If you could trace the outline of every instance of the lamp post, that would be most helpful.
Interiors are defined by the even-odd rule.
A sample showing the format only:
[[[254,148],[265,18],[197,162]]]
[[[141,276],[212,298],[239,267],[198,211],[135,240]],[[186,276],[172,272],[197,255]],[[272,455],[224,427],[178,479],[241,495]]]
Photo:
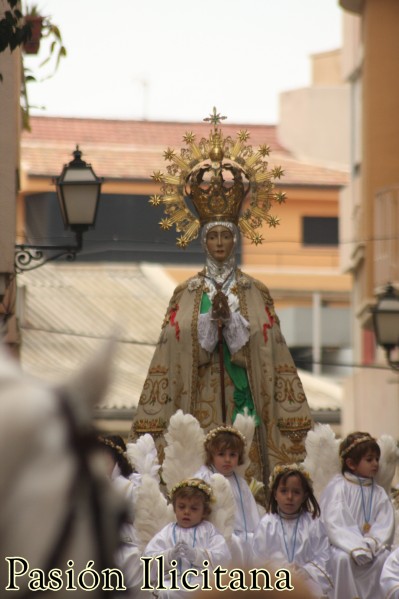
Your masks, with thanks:
[[[391,360],[391,353],[399,344],[399,296],[396,292],[393,286],[389,283],[386,287],[384,293],[380,296],[376,305],[372,310],[373,323],[377,344],[384,348],[389,365],[394,371],[399,371],[399,361]]]
[[[82,153],[77,145],[73,153],[74,159],[65,165],[61,174],[53,179],[56,186],[57,194],[65,229],[71,230],[75,235],[75,245],[60,245],[15,244],[15,268],[18,273],[36,268],[48,262],[53,261],[61,257],[65,257],[69,260],[74,260],[77,253],[82,250],[83,242],[83,233],[89,229],[94,227],[95,223],[103,178],[97,177],[90,164],[81,159]],[[56,252],[46,256],[45,252]]]

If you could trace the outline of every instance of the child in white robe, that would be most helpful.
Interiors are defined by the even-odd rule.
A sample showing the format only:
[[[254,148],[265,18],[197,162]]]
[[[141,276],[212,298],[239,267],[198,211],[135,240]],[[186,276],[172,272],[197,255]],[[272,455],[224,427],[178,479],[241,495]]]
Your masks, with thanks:
[[[399,599],[399,547],[397,547],[387,558],[383,566],[380,581],[383,599]]]
[[[260,521],[260,515],[253,494],[244,478],[235,472],[238,466],[244,463],[244,455],[246,440],[240,431],[234,427],[224,425],[212,430],[206,435],[204,444],[206,455],[206,462],[194,475],[209,482],[213,473],[219,473],[225,476],[230,484],[236,506],[234,530],[231,547],[234,564],[247,564],[253,535]]]
[[[392,541],[394,530],[394,516],[393,507],[384,489],[373,481],[378,469],[381,450],[377,442],[369,433],[356,432],[349,435],[341,442],[339,450],[342,463],[342,474],[336,475],[324,489],[320,499],[321,516],[332,546],[332,565],[336,599],[351,599],[356,596],[365,599],[379,599],[383,597],[379,582],[383,564],[389,553],[388,548]]]
[[[123,523],[121,530],[121,545],[115,557],[116,563],[124,575],[124,582],[126,587],[139,590],[141,585],[142,565],[140,559],[141,555],[136,538],[136,533],[133,522],[134,518],[133,511],[133,506],[137,489],[140,484],[141,476],[133,471],[133,468],[127,456],[125,441],[118,435],[110,435],[106,436],[100,436],[98,439],[103,450],[106,463],[106,469],[112,483],[122,496],[126,499],[129,513],[127,521]]]
[[[152,586],[154,595],[163,599],[173,599],[192,595],[192,590],[202,588],[203,582],[202,570],[212,571],[218,566],[225,567],[230,563],[231,555],[224,537],[217,530],[206,518],[210,515],[213,496],[211,487],[203,480],[195,478],[182,481],[171,490],[170,496],[177,521],[167,524],[161,531],[154,536],[145,549],[143,557],[153,557],[152,562],[146,562],[143,575],[144,587]],[[198,575],[188,571],[193,569],[197,571]],[[150,577],[151,585],[147,584]],[[162,569],[165,573],[162,579]]]
[[[328,538],[319,517],[320,509],[313,492],[312,482],[308,473],[301,465],[295,464],[277,465],[270,476],[270,497],[267,515],[263,516],[253,538],[252,551],[252,557],[254,565],[264,567],[267,563],[286,568],[293,574],[297,573],[303,578],[315,597],[327,597],[331,595],[333,587],[328,567],[330,556],[330,550]]]

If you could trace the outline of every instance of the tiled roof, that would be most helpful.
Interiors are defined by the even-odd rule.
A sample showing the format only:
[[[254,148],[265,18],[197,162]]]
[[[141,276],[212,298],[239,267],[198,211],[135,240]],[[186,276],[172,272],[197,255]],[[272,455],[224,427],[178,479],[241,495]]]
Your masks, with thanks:
[[[21,362],[25,371],[48,381],[60,381],[76,371],[117,327],[118,350],[115,358],[113,382],[105,398],[98,407],[105,410],[116,409],[131,410],[138,402],[166,309],[174,284],[167,276],[161,267],[135,264],[114,264],[81,265],[76,264],[48,264],[34,271],[26,272],[18,277],[18,286],[24,286],[24,306],[21,317],[23,329],[23,342],[21,348]],[[303,382],[311,410],[340,410],[340,390],[332,384],[328,385],[304,372]]]
[[[188,131],[192,131],[200,136],[208,136],[211,124],[203,122],[190,122],[186,123],[162,121],[100,119],[30,116],[31,133],[24,131],[22,140],[33,139],[40,141],[63,141],[69,143],[91,143],[103,145],[113,144],[127,146],[163,148],[167,146],[176,147],[181,146],[183,135]],[[264,143],[268,143],[272,150],[283,150],[276,137],[276,127],[272,125],[259,125],[231,124],[223,123],[223,131],[225,135],[235,136],[240,129],[248,129],[251,135],[250,140],[256,145]]]
[[[106,264],[92,265],[48,265],[17,277],[19,286],[24,286],[23,339],[21,350],[21,364],[26,371],[51,381],[60,380],[79,368],[117,327],[118,348],[116,357],[114,382],[100,408],[132,408],[138,401],[147,371],[160,331],[162,321],[173,287],[162,270],[155,267],[146,268],[131,264],[127,265]]]
[[[309,372],[302,370],[298,372],[307,397],[309,405],[313,411],[341,411],[343,404],[343,391],[342,384],[336,381],[327,379],[324,377],[315,375]]]
[[[91,163],[97,175],[110,179],[149,180],[153,171],[166,168],[163,153],[168,146],[178,150],[182,145],[182,138],[185,132],[191,130],[200,136],[209,135],[209,123],[178,123],[168,122],[65,118],[53,117],[31,117],[31,132],[24,132],[22,138],[22,167],[28,176],[45,176],[52,177],[59,174],[62,165],[71,160],[71,155],[77,143],[83,153],[83,158]],[[256,147],[266,142],[271,148],[270,165],[280,165],[286,174],[282,180],[282,185],[341,186],[347,183],[348,173],[296,160],[277,140],[276,127],[265,125],[223,125],[224,134],[235,136],[240,129],[247,129],[250,133],[250,143]]]

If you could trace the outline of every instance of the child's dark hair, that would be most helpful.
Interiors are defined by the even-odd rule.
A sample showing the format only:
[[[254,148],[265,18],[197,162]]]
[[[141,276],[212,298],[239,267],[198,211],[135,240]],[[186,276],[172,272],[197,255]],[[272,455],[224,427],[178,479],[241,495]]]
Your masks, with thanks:
[[[100,443],[104,448],[105,450],[109,452],[114,460],[118,465],[120,469],[122,476],[127,478],[131,475],[133,471],[133,467],[128,459],[126,452],[126,445],[124,441],[121,436],[117,435],[108,435],[106,436],[100,436],[98,439]]]
[[[211,487],[203,480],[198,478],[193,478],[182,481],[173,487],[170,493],[170,498],[175,512],[177,499],[190,498],[202,499],[201,500],[204,506],[204,512],[203,514],[204,518],[211,514],[211,503],[213,500],[213,495]]]
[[[358,465],[362,458],[369,452],[375,453],[379,458],[381,454],[381,450],[375,438],[372,437],[369,433],[357,431],[350,434],[340,443],[339,449],[339,453],[342,463],[342,473],[347,471],[351,472],[351,468],[347,464],[347,459],[349,458],[353,461],[355,465]]]
[[[312,482],[308,472],[302,467],[295,464],[291,464],[289,465],[279,465],[275,467],[271,476],[269,485],[270,489],[270,495],[268,507],[268,512],[274,513],[278,513],[279,509],[275,494],[280,484],[281,483],[285,484],[289,477],[297,476],[300,480],[306,497],[301,507],[301,511],[307,511],[315,518],[320,516],[320,507],[314,495]]]
[[[238,430],[228,426],[222,426],[210,431],[206,436],[204,445],[206,454],[206,460],[205,462],[208,467],[213,464],[213,455],[219,451],[223,451],[227,449],[237,451],[238,455],[238,465],[242,465],[244,463],[245,441],[244,437]]]

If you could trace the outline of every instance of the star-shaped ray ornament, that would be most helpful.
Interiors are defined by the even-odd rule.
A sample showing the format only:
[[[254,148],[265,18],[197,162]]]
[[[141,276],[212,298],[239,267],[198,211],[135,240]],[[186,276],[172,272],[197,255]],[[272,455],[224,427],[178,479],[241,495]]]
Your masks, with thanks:
[[[263,234],[258,230],[264,223],[273,228],[279,224],[280,218],[269,213],[273,204],[282,204],[285,200],[285,192],[275,190],[275,180],[280,179],[284,173],[280,165],[269,169],[267,159],[270,153],[270,147],[265,143],[254,149],[248,142],[250,135],[247,129],[238,131],[234,139],[230,136],[224,136],[220,125],[226,118],[214,107],[210,115],[203,120],[213,125],[208,137],[199,137],[192,131],[187,131],[183,137],[184,146],[179,151],[169,147],[164,152],[164,158],[167,163],[166,172],[154,171],[152,175],[153,180],[161,186],[160,192],[151,196],[149,202],[154,206],[164,205],[165,217],[159,223],[163,230],[168,230],[174,225],[178,234],[177,247],[184,248],[198,236],[201,227],[208,222],[219,222],[226,221],[235,223],[243,235],[256,245],[261,244],[264,240]]]

